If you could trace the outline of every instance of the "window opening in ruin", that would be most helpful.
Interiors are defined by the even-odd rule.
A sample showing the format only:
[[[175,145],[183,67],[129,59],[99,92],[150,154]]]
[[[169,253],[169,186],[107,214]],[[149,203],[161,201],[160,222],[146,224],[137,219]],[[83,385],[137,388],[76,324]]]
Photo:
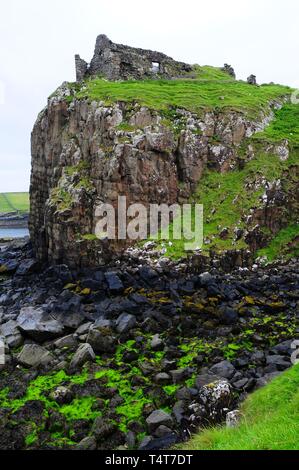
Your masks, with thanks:
[[[160,69],[160,64],[157,62],[152,62],[152,72],[157,73],[159,73]]]

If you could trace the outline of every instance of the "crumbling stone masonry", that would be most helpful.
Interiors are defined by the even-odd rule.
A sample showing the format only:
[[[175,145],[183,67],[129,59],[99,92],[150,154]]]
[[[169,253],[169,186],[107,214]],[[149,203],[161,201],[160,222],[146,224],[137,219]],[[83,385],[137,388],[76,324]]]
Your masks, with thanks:
[[[183,76],[192,71],[192,66],[187,64],[175,61],[171,58],[162,53],[149,50],[144,50],[123,45],[115,44],[104,35],[100,35],[97,37],[94,55],[90,65],[78,55],[75,56],[76,72],[76,78],[78,82],[90,76],[101,76],[110,80],[128,80],[133,79],[137,80],[162,78],[167,79],[178,78]]]

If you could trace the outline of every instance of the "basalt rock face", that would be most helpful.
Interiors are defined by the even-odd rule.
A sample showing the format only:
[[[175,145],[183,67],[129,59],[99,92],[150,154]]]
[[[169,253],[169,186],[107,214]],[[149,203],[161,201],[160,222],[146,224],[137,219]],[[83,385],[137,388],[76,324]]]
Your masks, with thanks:
[[[133,79],[137,80],[162,78],[167,79],[177,78],[184,75],[188,72],[192,72],[192,66],[176,61],[162,53],[154,51],[135,48],[114,43],[104,35],[100,35],[97,37],[94,55],[89,66],[79,55],[75,55],[76,73],[77,82],[79,82],[88,77],[101,76],[111,80],[126,80]]]
[[[101,102],[76,99],[71,97],[72,91],[65,83],[48,102],[48,106],[39,115],[32,133],[32,163],[30,233],[38,259],[58,263],[66,263],[74,267],[96,265],[106,262],[114,252],[124,248],[124,243],[111,242],[108,247],[93,236],[97,220],[97,210],[107,202],[118,208],[118,196],[127,196],[127,203],[158,204],[169,204],[185,202],[195,190],[206,167],[224,173],[239,166],[239,146],[244,140],[265,127],[272,118],[271,107],[255,122],[236,112],[225,113],[207,112],[200,116],[179,108],[166,120],[163,114],[137,104],[118,102],[108,106]]]

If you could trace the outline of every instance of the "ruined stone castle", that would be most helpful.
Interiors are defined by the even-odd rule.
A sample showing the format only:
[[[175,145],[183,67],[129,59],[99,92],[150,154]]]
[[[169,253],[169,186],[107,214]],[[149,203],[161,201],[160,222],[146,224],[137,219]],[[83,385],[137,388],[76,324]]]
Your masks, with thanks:
[[[96,41],[95,52],[90,64],[89,64],[78,55],[75,56],[76,70],[76,80],[79,82],[88,77],[100,76],[110,80],[133,80],[162,78],[167,79],[178,78],[193,70],[190,65],[176,61],[162,53],[154,51],[141,49],[113,43],[106,35],[99,35]]]

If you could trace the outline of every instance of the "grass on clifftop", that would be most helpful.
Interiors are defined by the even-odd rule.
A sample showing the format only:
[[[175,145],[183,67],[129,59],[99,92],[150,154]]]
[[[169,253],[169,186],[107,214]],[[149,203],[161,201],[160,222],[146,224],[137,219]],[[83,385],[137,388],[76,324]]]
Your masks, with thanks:
[[[284,140],[288,140],[291,144],[295,145],[299,145],[299,105],[289,104],[285,104],[283,108],[275,112],[275,118],[265,130],[261,133],[257,133],[253,138],[264,141],[276,142]]]
[[[184,108],[190,111],[199,113],[203,110],[212,109],[232,109],[238,111],[245,112],[250,116],[256,116],[263,108],[267,108],[270,101],[289,94],[291,90],[289,87],[271,84],[259,86],[253,86],[241,81],[236,81],[219,69],[212,67],[196,67],[196,74],[198,78],[192,79],[134,81],[111,82],[98,78],[86,81],[84,89],[76,94],[76,98],[86,98],[92,100],[102,100],[108,104],[118,101],[131,102],[137,102],[152,109],[167,110],[170,106]]]
[[[188,442],[181,445],[179,449],[190,450],[299,450],[299,365],[297,365],[276,379],[266,387],[254,393],[246,400],[241,408],[243,417],[239,426],[233,429],[222,427],[208,429],[196,435]]]
[[[0,193],[0,213],[6,213],[19,211],[20,212],[29,212],[29,194],[27,193]]]

